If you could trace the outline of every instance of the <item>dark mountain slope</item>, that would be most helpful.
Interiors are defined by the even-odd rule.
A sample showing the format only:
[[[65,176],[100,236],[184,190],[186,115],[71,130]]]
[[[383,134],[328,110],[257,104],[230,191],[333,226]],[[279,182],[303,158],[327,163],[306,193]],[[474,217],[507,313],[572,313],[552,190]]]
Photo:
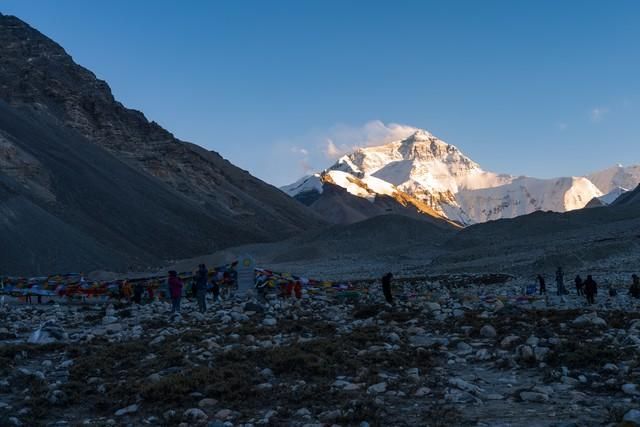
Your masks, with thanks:
[[[137,111],[128,109],[114,99],[107,84],[97,79],[93,73],[75,64],[61,47],[17,18],[0,14],[0,224],[3,240],[13,242],[0,253],[0,274],[34,274],[83,269],[121,269],[131,266],[157,265],[165,260],[191,257],[238,244],[280,240],[325,224],[316,214],[278,190],[229,163],[218,154],[179,140]]]
[[[631,191],[624,193],[617,198],[611,205],[614,206],[621,206],[640,205],[640,185]]]
[[[311,211],[301,206],[274,187],[263,182],[231,164],[218,154],[179,140],[154,122],[149,122],[141,112],[126,108],[115,100],[107,83],[97,79],[93,73],[75,63],[62,47],[15,17],[0,15],[0,98],[15,106],[29,106],[48,113],[92,142],[108,150],[117,157],[142,170],[188,198],[201,204],[215,217],[233,217],[247,233],[259,240],[273,240],[283,238],[314,227],[322,223]]]
[[[55,268],[88,269],[108,266],[122,268],[128,265],[155,262],[170,258],[184,257],[213,250],[219,241],[247,241],[251,236],[241,232],[239,226],[232,218],[213,220],[203,207],[166,187],[162,183],[122,162],[101,148],[90,143],[73,131],[56,125],[46,114],[15,110],[0,101],[0,138],[4,163],[24,164],[28,159],[30,174],[18,173],[7,168],[1,169],[0,178],[3,186],[2,201],[4,236],[12,235],[12,261],[3,257],[3,270],[29,272],[28,266],[32,265],[40,272],[51,271]],[[42,252],[39,260],[15,263],[23,251],[37,256],[41,247],[39,233],[43,230],[55,237],[49,245],[63,257],[73,259],[73,254],[78,255],[77,263],[59,263],[59,257],[48,257],[48,251]],[[89,242],[96,244],[96,250],[89,249]]]

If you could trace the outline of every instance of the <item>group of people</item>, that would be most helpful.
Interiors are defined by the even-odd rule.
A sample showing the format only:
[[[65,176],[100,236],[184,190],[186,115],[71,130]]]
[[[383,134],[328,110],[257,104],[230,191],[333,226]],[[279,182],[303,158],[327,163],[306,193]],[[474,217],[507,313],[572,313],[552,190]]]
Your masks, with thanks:
[[[232,287],[235,280],[229,272],[218,272],[209,278],[210,274],[205,264],[200,264],[192,280],[191,287],[191,294],[197,302],[198,306],[198,310],[202,313],[206,312],[207,306],[206,300],[209,291],[212,295],[214,303],[221,301],[221,296],[222,284],[226,288]],[[172,313],[179,312],[182,297],[184,292],[185,284],[178,276],[177,272],[172,270],[168,272],[169,276],[167,282],[169,290],[169,294],[172,304]]]
[[[596,295],[598,294],[598,285],[591,275],[587,275],[587,278],[583,280],[579,273],[574,279],[577,296],[585,296],[588,304],[594,304]],[[558,296],[570,294],[564,284],[564,273],[561,267],[558,267],[555,274],[556,284],[556,291]],[[632,283],[629,289],[629,294],[634,298],[640,298],[640,279],[638,275],[632,274]],[[547,294],[545,280],[543,275],[538,274],[537,279],[539,283],[539,295]],[[608,292],[610,297],[616,297],[617,291],[613,286],[609,286]]]

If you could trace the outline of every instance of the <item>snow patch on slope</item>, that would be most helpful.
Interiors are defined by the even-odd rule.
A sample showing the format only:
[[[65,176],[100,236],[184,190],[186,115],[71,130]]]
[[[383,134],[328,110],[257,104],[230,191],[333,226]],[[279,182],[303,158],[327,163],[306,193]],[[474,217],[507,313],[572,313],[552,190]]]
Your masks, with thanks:
[[[323,189],[323,185],[320,174],[312,174],[304,177],[292,184],[281,187],[281,190],[290,196],[294,197],[299,194],[314,191],[322,194]]]

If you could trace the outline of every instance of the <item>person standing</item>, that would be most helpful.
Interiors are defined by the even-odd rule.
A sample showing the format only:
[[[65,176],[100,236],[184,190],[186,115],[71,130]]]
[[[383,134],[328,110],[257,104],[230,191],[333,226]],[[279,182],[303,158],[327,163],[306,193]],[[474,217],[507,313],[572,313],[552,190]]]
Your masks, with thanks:
[[[143,281],[137,281],[134,286],[134,302],[139,305],[141,304],[142,296],[144,292],[144,286],[142,282]]]
[[[387,272],[382,278],[382,287],[384,296],[387,302],[387,303],[392,304],[393,302],[393,298],[391,292],[391,280],[393,276],[391,272]]]
[[[211,290],[212,290],[213,301],[215,302],[219,302],[221,301],[220,296],[220,285],[218,280],[217,279],[217,275],[214,275],[211,282],[212,286]]]
[[[629,290],[629,294],[634,298],[640,298],[640,279],[637,274],[633,274],[632,277],[632,284]]]
[[[132,288],[130,283],[126,280],[124,280],[122,284],[122,292],[123,296],[127,303],[131,301],[132,293]]]
[[[560,296],[564,295],[566,293],[564,287],[564,274],[561,267],[558,267],[556,271],[556,279],[557,291],[557,295]]]
[[[594,304],[595,302],[595,297],[597,294],[597,284],[590,274],[588,276],[584,283],[584,292],[586,296],[588,304]]]
[[[580,275],[576,275],[575,279],[574,279],[576,290],[578,296],[584,295],[583,288],[583,281]]]
[[[539,283],[539,295],[546,294],[546,285],[544,277],[542,275],[538,274],[537,278]]]
[[[195,284],[195,292],[200,312],[203,313],[206,311],[206,297],[208,277],[208,271],[205,264],[200,264],[196,275]]]
[[[300,300],[302,297],[302,285],[300,280],[296,280],[294,285],[293,288],[293,289],[296,299]]]
[[[168,283],[172,302],[172,313],[180,312],[180,303],[182,295],[183,283],[181,279],[177,276],[177,272],[172,270],[169,273]]]

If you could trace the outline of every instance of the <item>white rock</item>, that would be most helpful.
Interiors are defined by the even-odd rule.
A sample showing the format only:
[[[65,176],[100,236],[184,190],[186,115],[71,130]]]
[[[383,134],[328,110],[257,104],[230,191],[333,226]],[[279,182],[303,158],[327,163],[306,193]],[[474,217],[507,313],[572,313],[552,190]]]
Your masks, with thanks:
[[[165,341],[165,337],[162,335],[161,335],[157,337],[150,342],[149,345],[157,345]]]
[[[419,397],[423,397],[428,395],[431,393],[431,389],[427,387],[419,387],[414,394],[414,396]]]
[[[266,317],[263,321],[262,324],[266,326],[273,326],[277,325],[277,320],[274,318],[270,317]]]
[[[580,316],[573,320],[572,324],[575,326],[585,326],[590,325],[602,327],[606,327],[607,325],[605,320],[597,316],[597,312],[591,312],[593,313],[588,313]]]
[[[542,403],[550,401],[549,400],[549,396],[546,394],[538,392],[534,392],[524,391],[520,393],[520,395],[521,399],[525,401],[532,402]]]
[[[215,418],[223,420],[228,419],[232,414],[232,410],[228,409],[221,409],[215,414]]]
[[[472,352],[473,351],[473,347],[472,347],[468,344],[464,342],[459,342],[456,347],[458,353],[463,354],[468,354]]]
[[[115,416],[123,416],[128,414],[137,412],[138,410],[138,405],[134,404],[127,407],[120,409],[115,412]]]
[[[534,355],[536,360],[538,361],[542,361],[546,360],[547,357],[550,350],[546,347],[535,347],[534,350]]]
[[[183,415],[183,419],[194,422],[204,421],[208,418],[205,412],[202,410],[198,408],[191,408],[184,411]]]
[[[516,351],[516,355],[518,359],[525,361],[530,361],[535,359],[535,356],[533,351],[531,347],[527,345],[521,345],[517,347]]]
[[[486,338],[493,338],[498,334],[493,326],[487,324],[482,327],[480,331],[480,335]]]
[[[426,303],[425,304],[425,308],[429,311],[434,311],[441,310],[441,305],[435,302],[428,302]]]
[[[201,408],[205,408],[212,407],[216,406],[218,402],[216,399],[208,398],[204,398],[199,401],[198,406]]]
[[[483,389],[460,378],[450,378],[448,382],[452,385],[461,390],[472,393],[476,394],[480,393],[484,391]]]
[[[106,325],[118,322],[118,317],[112,316],[105,316],[104,318],[103,316],[102,322],[105,326]]]
[[[625,413],[625,414],[623,418],[623,421],[635,424],[640,426],[640,410],[636,409],[632,409]]]
[[[632,395],[639,395],[640,393],[636,384],[627,383],[622,386],[622,390],[625,394]]]
[[[382,382],[373,385],[367,388],[367,393],[372,394],[376,394],[383,393],[386,391],[387,387],[387,383],[386,382]]]
[[[511,347],[514,343],[520,340],[520,336],[511,335],[506,337],[500,342],[501,349],[502,348],[507,348]]]
[[[310,416],[311,414],[311,412],[306,408],[302,408],[295,412],[296,417],[297,416],[303,417]]]
[[[491,353],[486,349],[481,349],[476,352],[475,357],[476,360],[480,360],[483,361],[491,359]]]
[[[532,347],[534,347],[538,345],[540,341],[540,339],[534,336],[531,336],[527,339],[526,344]]]

